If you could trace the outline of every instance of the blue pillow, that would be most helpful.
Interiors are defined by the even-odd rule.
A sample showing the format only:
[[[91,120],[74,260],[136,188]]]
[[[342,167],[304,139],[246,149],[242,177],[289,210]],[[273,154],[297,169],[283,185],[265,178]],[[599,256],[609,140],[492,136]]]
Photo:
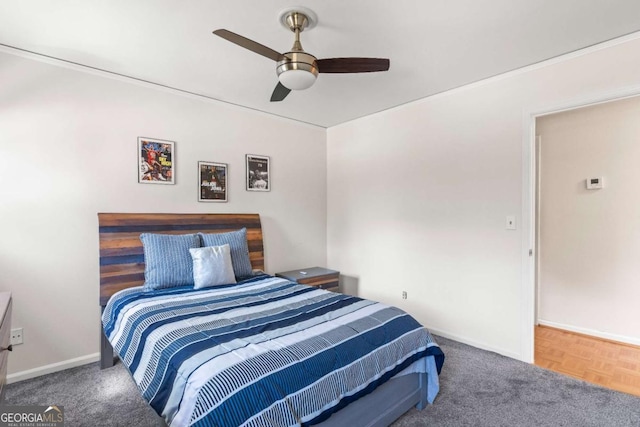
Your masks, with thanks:
[[[213,246],[221,246],[226,244],[230,245],[232,263],[234,272],[236,278],[242,278],[252,275],[252,268],[250,260],[246,234],[248,233],[245,227],[239,230],[233,232],[208,234],[198,233],[202,239],[202,247]]]
[[[143,246],[145,261],[145,279],[144,290],[152,290],[194,284],[193,271],[193,262],[189,249],[200,247],[200,237],[196,234],[175,235],[163,234],[142,233],[140,236]]]

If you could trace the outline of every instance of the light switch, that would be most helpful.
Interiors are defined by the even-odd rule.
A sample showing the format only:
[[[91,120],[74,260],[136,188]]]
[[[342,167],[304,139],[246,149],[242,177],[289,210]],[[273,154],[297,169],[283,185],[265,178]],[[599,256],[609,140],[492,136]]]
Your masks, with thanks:
[[[507,216],[506,219],[506,229],[511,230],[516,230],[516,220],[515,216]]]

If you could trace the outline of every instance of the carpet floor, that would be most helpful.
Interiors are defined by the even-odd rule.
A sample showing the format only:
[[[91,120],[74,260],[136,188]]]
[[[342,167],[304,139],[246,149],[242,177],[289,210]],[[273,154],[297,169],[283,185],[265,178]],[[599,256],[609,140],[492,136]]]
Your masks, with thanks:
[[[527,364],[443,338],[435,337],[447,356],[440,380],[441,390],[435,402],[422,411],[412,409],[394,423],[392,427],[429,426],[473,427],[492,426],[526,427],[531,426],[640,427],[640,398],[596,386]],[[66,426],[72,427],[79,426],[164,426],[163,422],[138,394],[137,389],[125,368],[120,364],[106,370],[100,370],[98,364],[94,363],[7,386],[5,405],[25,405],[29,404],[48,405],[55,404],[64,406]]]

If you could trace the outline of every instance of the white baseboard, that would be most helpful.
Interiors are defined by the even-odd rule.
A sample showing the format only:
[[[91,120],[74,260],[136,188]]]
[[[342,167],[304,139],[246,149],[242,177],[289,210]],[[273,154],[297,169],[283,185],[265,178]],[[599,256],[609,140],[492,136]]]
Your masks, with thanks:
[[[605,339],[638,346],[640,346],[640,338],[637,338],[614,334],[596,330],[548,321],[539,318],[538,324],[568,331],[592,336]]]
[[[528,363],[521,355],[516,353],[475,341],[468,338],[429,327],[426,328],[431,332],[436,335],[463,343],[480,349],[489,351],[497,353],[504,356],[508,357]],[[445,360],[446,358],[446,352],[445,354]]]
[[[100,360],[100,352],[88,355],[35,368],[14,373],[7,375],[7,384],[13,383],[52,373],[91,363],[96,362]]]

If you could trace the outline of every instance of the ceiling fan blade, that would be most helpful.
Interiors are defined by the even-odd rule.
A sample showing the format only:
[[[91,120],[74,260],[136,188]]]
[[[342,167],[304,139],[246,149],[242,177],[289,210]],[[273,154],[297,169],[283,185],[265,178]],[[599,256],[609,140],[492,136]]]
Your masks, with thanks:
[[[212,32],[214,34],[240,46],[273,60],[277,62],[282,55],[278,52],[261,44],[239,35],[225,29],[219,29]]]
[[[273,102],[278,102],[284,100],[287,95],[291,92],[291,89],[286,88],[286,87],[279,82],[278,83],[273,92],[270,101]]]
[[[357,73],[387,71],[390,65],[389,59],[371,58],[329,58],[327,59],[321,59],[317,60],[318,69],[320,73]]]

